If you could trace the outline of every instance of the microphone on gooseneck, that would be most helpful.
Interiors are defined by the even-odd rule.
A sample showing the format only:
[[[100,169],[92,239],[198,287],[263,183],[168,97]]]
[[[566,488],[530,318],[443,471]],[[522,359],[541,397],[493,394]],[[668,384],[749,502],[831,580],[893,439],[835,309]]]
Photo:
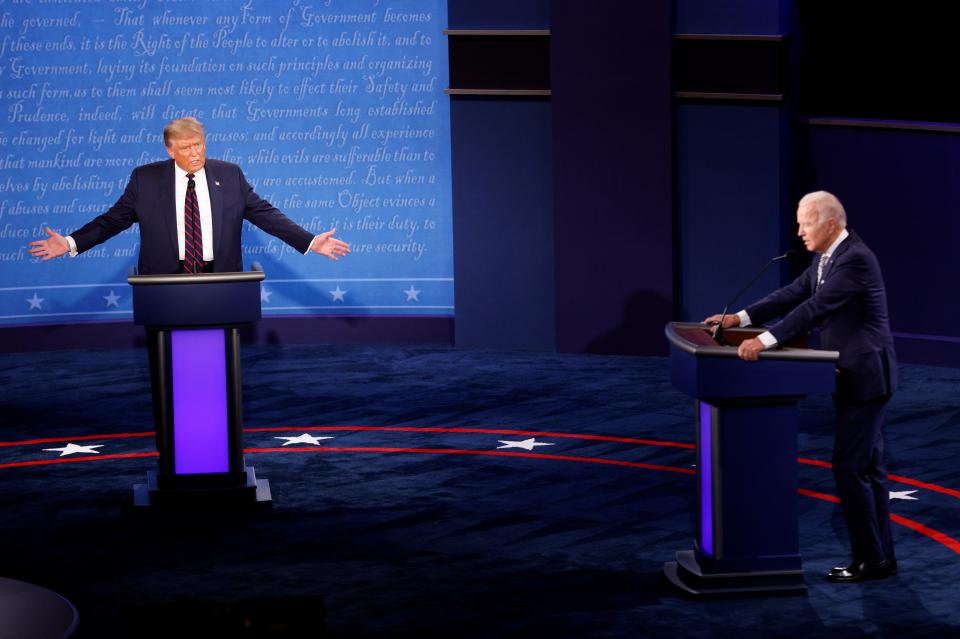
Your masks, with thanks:
[[[723,322],[730,306],[760,278],[770,266],[776,262],[792,257],[796,253],[796,249],[790,249],[783,254],[770,259],[756,275],[741,289],[727,303],[724,307],[719,322],[716,326],[713,335],[716,342],[722,345],[724,344],[723,333]]]

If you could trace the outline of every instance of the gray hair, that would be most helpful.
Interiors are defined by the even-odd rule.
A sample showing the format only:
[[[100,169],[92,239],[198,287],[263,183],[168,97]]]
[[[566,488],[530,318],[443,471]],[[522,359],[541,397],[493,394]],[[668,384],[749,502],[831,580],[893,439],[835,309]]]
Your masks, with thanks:
[[[830,193],[825,191],[817,191],[806,194],[799,202],[798,208],[809,207],[816,211],[818,216],[818,222],[822,223],[829,219],[835,219],[840,228],[846,228],[847,223],[845,209],[837,197]]]
[[[169,148],[172,144],[172,140],[185,137],[192,135],[199,135],[201,139],[205,139],[205,133],[203,124],[193,117],[183,117],[185,118],[175,119],[165,126],[163,133],[164,144]]]

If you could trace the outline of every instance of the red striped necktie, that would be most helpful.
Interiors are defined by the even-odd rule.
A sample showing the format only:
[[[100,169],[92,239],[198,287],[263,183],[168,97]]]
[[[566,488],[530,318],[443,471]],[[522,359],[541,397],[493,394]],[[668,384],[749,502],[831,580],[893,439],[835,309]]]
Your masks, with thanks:
[[[193,172],[186,175],[188,179],[184,211],[185,248],[184,259],[184,270],[188,273],[199,273],[203,271],[203,249],[202,234],[200,222],[198,201]]]

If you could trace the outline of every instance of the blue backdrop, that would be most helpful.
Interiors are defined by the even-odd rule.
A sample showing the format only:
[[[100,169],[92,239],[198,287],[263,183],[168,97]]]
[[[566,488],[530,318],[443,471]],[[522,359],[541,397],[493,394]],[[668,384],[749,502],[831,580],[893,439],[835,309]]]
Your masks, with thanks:
[[[307,229],[317,232],[336,227],[340,238],[352,244],[353,255],[338,262],[295,254],[288,246],[248,225],[244,245],[246,267],[258,263],[268,275],[262,291],[266,315],[342,314],[347,315],[453,315],[453,281],[450,178],[449,102],[442,92],[448,81],[444,0],[343,0],[336,2],[242,0],[162,2],[158,0],[108,1],[83,3],[6,4],[0,12],[0,149],[0,323],[7,325],[125,318],[131,311],[126,276],[135,263],[139,237],[136,227],[80,256],[38,265],[27,253],[27,242],[43,237],[47,224],[64,235],[108,208],[122,192],[133,166],[166,158],[161,129],[170,119],[192,115],[206,124],[208,156],[238,163],[256,190]]]

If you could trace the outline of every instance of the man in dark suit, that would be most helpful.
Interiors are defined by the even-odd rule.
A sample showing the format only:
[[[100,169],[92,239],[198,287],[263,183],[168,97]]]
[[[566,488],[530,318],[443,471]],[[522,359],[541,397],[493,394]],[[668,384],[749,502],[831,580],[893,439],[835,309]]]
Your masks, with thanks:
[[[171,159],[138,167],[132,173],[124,193],[110,209],[65,238],[47,227],[48,238],[30,243],[29,253],[46,261],[68,253],[75,256],[107,240],[136,223],[140,224],[139,274],[170,274],[186,272],[234,272],[243,270],[241,240],[243,221],[247,220],[304,254],[313,251],[334,260],[349,253],[349,245],[333,237],[335,229],[316,235],[305,230],[255,193],[238,166],[217,160],[207,160],[205,154],[205,135],[203,125],[193,117],[171,121],[164,129],[164,142]]]
[[[75,256],[109,239],[134,224],[139,223],[140,239],[138,272],[143,275],[213,272],[237,272],[243,270],[241,240],[243,221],[247,220],[304,254],[312,251],[334,260],[349,253],[349,245],[333,237],[335,229],[315,236],[295,223],[253,191],[238,166],[226,162],[206,159],[204,126],[193,117],[171,121],[164,129],[164,143],[171,159],[138,167],[132,173],[125,191],[111,208],[66,237],[46,228],[49,238],[30,243],[29,253],[45,261],[68,254]],[[155,329],[147,327],[147,342],[152,383],[158,450],[162,450],[161,402],[156,378],[158,351]]]
[[[833,458],[833,471],[851,542],[852,558],[850,565],[834,567],[826,576],[832,582],[855,582],[867,579],[881,579],[896,574],[897,567],[891,534],[882,424],[885,408],[897,384],[897,365],[889,323],[884,283],[876,257],[857,235],[846,229],[846,214],[837,197],[822,191],[806,195],[800,202],[797,210],[798,234],[809,251],[819,254],[808,269],[790,284],[774,292],[735,315],[723,317],[724,327],[762,324],[779,317],[783,318],[764,333],[741,343],[737,352],[743,360],[756,361],[761,351],[789,341],[819,326],[822,347],[839,352],[837,384],[834,400],[837,421]],[[715,324],[722,320],[716,314],[704,321]]]

